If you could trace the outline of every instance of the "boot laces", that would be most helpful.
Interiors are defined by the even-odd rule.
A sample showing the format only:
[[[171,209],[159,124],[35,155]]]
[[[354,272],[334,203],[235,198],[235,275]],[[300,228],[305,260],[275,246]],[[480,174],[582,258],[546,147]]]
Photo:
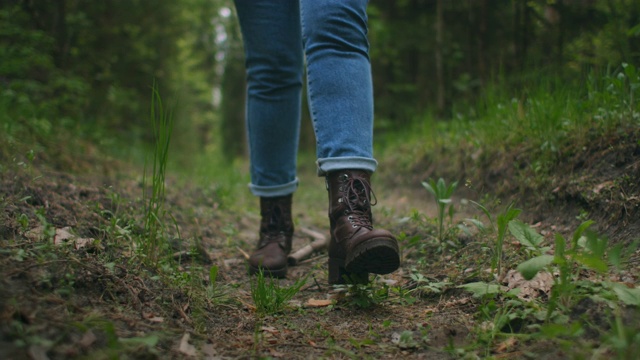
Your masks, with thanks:
[[[348,209],[344,212],[348,215],[348,219],[354,228],[359,227],[364,227],[370,230],[373,229],[371,214],[371,206],[377,205],[377,199],[368,181],[363,178],[355,176],[347,177],[341,188],[341,197],[339,201],[346,205]]]
[[[285,234],[287,226],[285,219],[284,211],[281,204],[275,204],[262,216],[264,217],[261,228],[261,238],[260,247],[265,246],[269,243],[274,241],[279,242],[281,239],[280,235]]]

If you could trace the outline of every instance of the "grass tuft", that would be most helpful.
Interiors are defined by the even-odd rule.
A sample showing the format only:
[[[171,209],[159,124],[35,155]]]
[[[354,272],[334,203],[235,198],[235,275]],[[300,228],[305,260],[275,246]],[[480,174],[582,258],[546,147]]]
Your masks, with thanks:
[[[147,204],[146,213],[144,221],[145,236],[140,238],[140,249],[142,254],[150,260],[153,264],[157,264],[165,245],[163,241],[165,237],[165,225],[163,221],[166,214],[164,207],[165,195],[165,184],[167,164],[169,153],[169,147],[174,124],[172,112],[164,106],[157,84],[154,82],[152,89],[150,113],[150,123],[154,141],[152,170],[151,175],[151,189],[149,194],[147,187],[148,183],[147,172],[147,165],[145,164],[143,176],[143,197]]]

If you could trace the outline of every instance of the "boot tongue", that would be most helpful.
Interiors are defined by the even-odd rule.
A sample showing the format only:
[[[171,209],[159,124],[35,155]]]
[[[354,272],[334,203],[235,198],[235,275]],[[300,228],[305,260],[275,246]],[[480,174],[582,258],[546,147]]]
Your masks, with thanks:
[[[271,210],[267,225],[265,229],[266,233],[276,233],[280,231],[282,227],[282,211],[279,206],[273,206],[275,207]]]

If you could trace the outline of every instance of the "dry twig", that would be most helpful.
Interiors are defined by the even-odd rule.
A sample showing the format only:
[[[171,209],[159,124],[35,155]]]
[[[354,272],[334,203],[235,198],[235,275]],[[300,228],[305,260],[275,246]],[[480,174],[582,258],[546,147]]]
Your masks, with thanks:
[[[307,228],[303,228],[300,230],[314,239],[311,243],[307,245],[293,253],[288,256],[288,266],[294,266],[311,255],[313,253],[324,249],[328,247],[328,238],[322,234],[316,231]]]

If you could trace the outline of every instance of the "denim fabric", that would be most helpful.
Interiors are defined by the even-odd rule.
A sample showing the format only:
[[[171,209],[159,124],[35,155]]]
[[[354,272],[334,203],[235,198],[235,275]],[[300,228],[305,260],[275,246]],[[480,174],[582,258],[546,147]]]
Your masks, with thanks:
[[[305,57],[307,66],[308,101],[317,142],[318,174],[344,169],[360,169],[374,172],[378,164],[373,157],[373,100],[371,70],[368,54],[366,0],[234,0],[244,40],[247,74],[247,126],[250,155],[251,191],[258,196],[279,196],[291,194],[297,188],[296,163],[300,123],[302,77]]]

